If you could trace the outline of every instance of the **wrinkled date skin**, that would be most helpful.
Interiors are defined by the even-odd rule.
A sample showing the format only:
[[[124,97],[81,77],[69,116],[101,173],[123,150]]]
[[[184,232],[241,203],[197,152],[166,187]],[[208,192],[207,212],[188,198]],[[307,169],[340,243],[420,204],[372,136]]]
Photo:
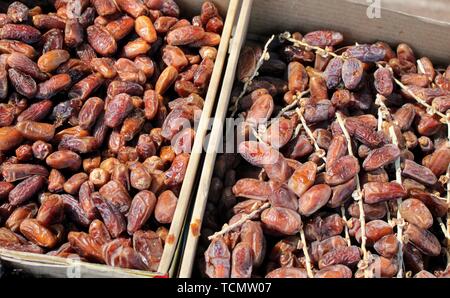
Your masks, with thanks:
[[[40,189],[44,187],[46,180],[43,176],[36,175],[26,179],[15,186],[9,193],[9,202],[15,206],[20,205],[28,200],[37,193]]]
[[[404,161],[404,167],[402,173],[403,176],[411,178],[423,184],[428,185],[434,185],[437,181],[437,179],[433,172],[428,168],[424,166],[422,166],[418,164],[413,161],[407,159],[407,160]]]
[[[372,171],[394,162],[400,155],[400,151],[396,145],[389,144],[379,148],[375,149],[371,151],[364,161],[363,166],[364,170],[368,171]]]
[[[382,220],[373,220],[366,223],[365,234],[367,238],[366,240],[368,245],[372,245],[382,237],[393,233],[392,227],[386,222]],[[360,228],[356,233],[355,237],[359,243],[361,240],[361,233]]]
[[[346,155],[336,160],[327,170],[326,178],[325,179],[328,184],[332,186],[338,185],[346,182],[351,179],[360,172],[360,166],[358,160],[354,156]]]
[[[314,276],[316,278],[351,278],[353,274],[350,268],[344,265],[338,264],[334,265],[328,266],[318,271]]]
[[[441,246],[437,238],[430,231],[421,228],[411,223],[409,223],[405,230],[405,236],[413,243],[416,248],[420,250],[423,254],[431,256],[435,256],[439,255],[441,250]]]
[[[361,61],[355,58],[351,58],[346,60],[345,60],[342,66],[342,79],[347,89],[352,90],[356,88],[361,81],[362,80],[363,72],[363,66]]]
[[[351,246],[347,247],[341,247],[334,249],[327,253],[320,259],[319,264],[319,269],[325,268],[329,266],[340,264],[351,267],[355,265],[360,261],[361,257],[360,251],[357,246]]]
[[[445,216],[448,207],[447,206],[446,202],[427,192],[419,189],[412,189],[409,191],[409,195],[415,199],[417,199],[424,203],[431,213],[436,217],[441,217]]]
[[[133,246],[136,251],[145,259],[150,271],[156,271],[160,262],[163,250],[163,243],[160,237],[155,232],[151,231],[145,231],[139,230],[133,234]]]
[[[433,218],[431,213],[424,203],[416,199],[411,198],[402,202],[402,203],[399,209],[400,213],[405,220],[423,229],[429,229],[433,224]]]
[[[69,232],[68,238],[71,248],[75,250],[80,256],[84,257],[89,260],[97,262],[104,263],[104,258],[102,252],[102,246],[98,243],[95,240],[92,236],[83,232]]]
[[[35,219],[24,219],[20,225],[20,232],[28,239],[34,243],[42,247],[49,248],[54,247],[57,243],[57,239],[55,235],[48,229],[42,225]]]
[[[253,221],[249,221],[242,225],[240,232],[240,239],[242,243],[247,243],[251,248],[253,253],[252,261],[253,259],[253,265],[256,269],[261,265],[264,259],[266,252],[266,240],[260,222]]]
[[[127,216],[128,218],[128,223],[127,230],[130,235],[135,232],[141,228],[152,214],[156,204],[157,199],[153,193],[149,191],[144,190],[135,195],[131,203],[130,210]]]
[[[126,226],[125,219],[121,213],[113,206],[109,204],[109,202],[104,199],[99,195],[93,195],[92,197],[93,201],[105,224],[109,232],[112,237],[117,238],[120,234],[126,230]]]
[[[144,261],[141,256],[133,248],[128,245],[123,245],[123,239],[116,239],[107,244],[103,246],[103,254],[106,264],[115,267],[127,268],[132,269],[145,270],[149,267]]]
[[[374,249],[382,256],[386,258],[392,258],[397,254],[399,247],[399,243],[396,237],[396,235],[392,234],[388,234],[379,239],[374,245]]]
[[[297,212],[286,208],[278,207],[273,207],[263,211],[261,215],[261,219],[264,228],[271,232],[276,234],[287,235],[292,235],[296,234],[299,230],[302,223],[300,216]]]
[[[399,198],[403,198],[407,196],[407,193],[403,186],[395,182],[371,182],[364,184],[363,188],[364,194],[364,199],[365,203],[372,204],[376,203],[395,199]]]
[[[124,187],[119,183],[115,181],[110,181],[106,184],[100,188],[99,192],[103,199],[107,201],[112,206],[122,213],[126,213],[129,209],[131,204],[131,199],[128,193]]]
[[[63,220],[64,214],[64,203],[62,198],[58,195],[52,195],[43,201],[38,211],[36,219],[40,223],[45,226],[50,226],[50,225],[59,223]]]

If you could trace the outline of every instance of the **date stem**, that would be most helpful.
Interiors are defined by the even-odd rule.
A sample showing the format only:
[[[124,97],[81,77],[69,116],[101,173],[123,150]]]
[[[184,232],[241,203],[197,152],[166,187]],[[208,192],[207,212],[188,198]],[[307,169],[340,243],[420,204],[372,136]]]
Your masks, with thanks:
[[[303,254],[304,252],[306,266],[307,274],[309,278],[313,278],[314,276],[312,271],[310,258],[306,241],[306,239],[303,228],[303,224],[301,224],[300,231],[300,236],[302,244],[302,248]]]
[[[344,59],[343,57],[331,51],[329,51],[320,47],[316,46],[309,45],[309,44],[303,41],[298,40],[291,37],[291,33],[287,32],[285,32],[281,34],[280,33],[279,38],[282,40],[286,40],[292,42],[295,46],[300,47],[304,47],[306,50],[313,49],[316,53],[325,58],[327,58],[329,55],[333,57],[338,58]]]
[[[398,209],[397,207],[397,239],[399,243],[399,246],[397,254],[398,260],[400,265],[397,274],[397,278],[403,277],[404,266],[403,257],[403,228],[404,224],[405,224],[400,212],[400,207],[402,203],[402,199],[398,197],[397,202]],[[395,165],[396,181],[400,184],[402,184],[401,168],[400,163],[400,156],[395,161]],[[390,134],[392,141],[394,145],[398,146],[398,140],[393,127],[392,124],[389,129]]]
[[[348,224],[347,221],[345,207],[343,203],[340,207],[341,211],[342,219],[343,219],[345,223],[344,227],[345,231],[345,238],[348,246],[351,246],[351,240],[349,234]]]
[[[238,227],[242,226],[247,221],[252,219],[258,214],[264,210],[270,207],[270,203],[266,203],[262,205],[262,206],[243,217],[236,222],[234,224],[230,225],[225,224],[221,231],[217,232],[207,238],[210,240],[214,239],[227,233]]]
[[[368,267],[369,265],[368,260],[369,256],[368,252],[366,248],[366,224],[362,196],[361,187],[358,174],[355,176],[356,182],[356,189],[353,193],[352,196],[355,201],[357,201],[359,209],[360,215],[359,219],[361,226],[360,231],[361,229],[361,249],[363,253],[363,258],[362,263],[358,265],[360,268],[364,268],[364,277],[367,278],[369,277],[369,272]],[[345,126],[344,120],[340,112],[336,112],[336,117],[341,129],[342,130],[347,141],[349,155],[355,156],[354,155],[352,147],[351,139],[347,130]]]
[[[306,121],[303,116],[304,108],[302,107],[303,108],[298,108],[297,107],[296,112],[298,115],[303,127],[305,130],[308,136],[311,140],[316,151],[317,152],[319,152],[319,156],[326,162],[326,160],[324,150],[319,147],[316,140],[315,139],[312,132],[308,126],[307,125]]]
[[[247,93],[248,88],[252,83],[253,79],[259,75],[258,71],[265,61],[269,60],[270,56],[268,50],[269,45],[271,44],[275,37],[275,35],[272,35],[265,45],[261,56],[257,63],[255,70],[251,77],[245,82],[243,89],[238,97],[235,102],[234,105],[231,115],[231,117],[234,117],[238,109],[240,99]]]

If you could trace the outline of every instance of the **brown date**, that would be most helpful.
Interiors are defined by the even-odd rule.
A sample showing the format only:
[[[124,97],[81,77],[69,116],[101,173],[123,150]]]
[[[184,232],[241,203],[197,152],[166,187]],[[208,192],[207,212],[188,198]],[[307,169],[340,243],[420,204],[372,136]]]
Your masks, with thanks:
[[[393,234],[389,234],[384,236],[375,242],[374,247],[375,250],[382,256],[386,258],[391,258],[395,257],[398,251],[399,247],[399,243],[396,237],[397,236]]]
[[[264,229],[276,234],[287,235],[292,235],[296,234],[299,230],[301,225],[301,220],[300,215],[296,212],[292,210],[286,208],[278,207],[273,207],[263,211],[261,215],[261,220],[263,224]]]
[[[25,205],[24,205],[12,211],[11,212],[7,219],[5,223],[5,227],[9,229],[13,232],[18,232],[22,221],[28,218],[34,218],[36,215],[38,211],[38,206],[34,203],[30,203]]]
[[[43,188],[46,183],[46,178],[40,175],[36,175],[28,178],[16,185],[9,193],[8,197],[11,204],[15,206],[20,205],[25,202],[32,198],[39,190]]]
[[[333,186],[337,185],[342,184],[348,181],[358,174],[360,170],[360,166],[358,161],[355,157],[350,155],[345,156],[341,157],[334,162],[331,166],[327,168],[325,179],[328,184]]]
[[[45,199],[42,203],[38,211],[36,218],[39,223],[47,227],[51,225],[59,223],[63,220],[64,214],[64,203],[62,198],[58,195],[52,195]]]
[[[382,147],[372,150],[366,158],[363,163],[363,168],[367,171],[372,171],[387,165],[395,161],[400,155],[400,151],[396,145],[388,144]]]
[[[305,216],[309,216],[318,210],[325,205],[326,205],[331,195],[331,189],[329,185],[323,184],[317,184],[313,186],[300,196],[299,201],[299,213]]]
[[[369,182],[364,184],[363,188],[364,194],[364,202],[368,204],[372,204],[399,198],[403,198],[407,195],[406,191],[403,186],[395,182]]]
[[[154,211],[154,215],[156,220],[161,223],[165,224],[166,223],[171,223],[176,209],[178,199],[174,193],[170,190],[166,190],[159,195],[156,204]]]
[[[86,259],[102,263],[105,263],[102,251],[102,246],[98,243],[95,240],[92,236],[86,233],[82,232],[75,232],[73,231],[68,234],[68,240],[72,249],[73,249],[81,256],[86,258]]]
[[[145,259],[149,270],[155,271],[157,270],[162,256],[163,250],[163,244],[162,240],[158,235],[158,234],[152,231],[146,231],[138,230],[133,235],[133,246],[136,251]]]
[[[32,242],[42,247],[49,248],[53,248],[57,243],[57,239],[50,229],[47,228],[42,225],[35,219],[28,218],[22,221],[20,225],[20,232],[28,239]]]
[[[107,202],[112,206],[122,213],[125,213],[130,209],[131,199],[126,189],[119,183],[113,180],[111,180],[106,184],[99,189],[99,192],[103,199]]]
[[[130,210],[127,216],[128,218],[128,223],[127,230],[129,234],[133,234],[141,228],[152,214],[156,204],[157,199],[153,193],[147,190],[143,190],[136,194],[131,203]]]
[[[437,238],[430,231],[421,228],[411,223],[409,223],[405,229],[405,235],[412,244],[425,255],[434,256],[439,255],[441,250],[441,246]]]
[[[361,258],[361,254],[359,248],[356,246],[340,247],[334,249],[323,255],[323,256],[319,261],[319,268],[322,269],[334,265],[341,264],[349,267],[353,267],[355,265],[359,262]]]

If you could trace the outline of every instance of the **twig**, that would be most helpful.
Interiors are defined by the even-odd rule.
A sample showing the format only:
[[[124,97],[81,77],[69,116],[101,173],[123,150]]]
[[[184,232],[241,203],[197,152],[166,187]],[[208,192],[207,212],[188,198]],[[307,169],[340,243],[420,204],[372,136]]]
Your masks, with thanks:
[[[360,217],[359,216],[361,227],[360,229],[361,233],[361,249],[363,253],[363,258],[361,267],[364,267],[364,276],[365,278],[369,277],[368,265],[368,252],[366,248],[366,226],[364,210],[361,188],[358,174],[355,176],[356,182],[356,189],[353,193],[352,196],[357,203],[359,207]],[[344,121],[340,112],[336,112],[336,118],[347,141],[348,151],[350,155],[354,156],[353,152],[351,139],[345,126]]]
[[[240,99],[247,93],[248,88],[251,84],[254,78],[259,75],[258,71],[265,61],[269,60],[270,56],[268,52],[268,48],[271,43],[275,37],[275,35],[272,35],[271,37],[265,45],[261,56],[258,61],[254,72],[252,75],[245,83],[242,91],[236,100],[230,117],[234,117],[238,109]]]
[[[404,266],[403,257],[403,231],[404,221],[401,215],[400,211],[400,207],[402,203],[402,199],[398,197],[397,202],[397,214],[396,218],[397,222],[397,239],[399,243],[399,249],[398,247],[397,257],[400,265],[397,274],[397,278],[403,277]],[[401,170],[400,163],[400,156],[395,161],[395,165],[396,179],[397,183],[402,184]],[[389,128],[391,138],[394,145],[398,146],[398,140],[394,130],[393,124]]]
[[[282,39],[292,42],[295,46],[299,47],[303,47],[307,50],[311,49],[315,50],[316,53],[325,58],[329,55],[336,58],[342,58],[342,56],[340,56],[332,52],[317,46],[313,46],[303,41],[302,41],[292,38],[290,32],[286,32],[279,35],[279,38]]]
[[[343,204],[340,206],[342,217],[345,223],[344,227],[345,231],[345,237],[348,246],[351,246],[351,239],[350,239],[348,226],[347,219],[345,213],[346,215],[344,204]]]
[[[293,134],[291,138],[291,140],[296,138],[300,132],[302,127],[302,125],[300,122],[296,127]]]
[[[316,151],[317,152],[319,152],[319,156],[326,162],[325,153],[324,155],[324,150],[319,147],[316,141],[312,132],[308,126],[305,119],[304,120],[303,113],[304,109],[302,108],[296,108],[296,110],[295,110],[308,136],[311,140]]]
[[[236,222],[230,225],[225,224],[222,230],[213,234],[214,235],[209,236],[208,239],[211,240],[225,234],[230,231],[234,230],[235,228],[239,227],[249,220],[250,220],[256,215],[266,209],[270,207],[270,203],[266,203],[262,205],[262,206],[248,214],[244,216]]]
[[[304,96],[310,93],[310,92],[309,88],[308,90],[298,93],[295,96],[295,100],[291,103],[282,109],[278,114],[275,119],[285,115],[285,113],[291,110],[298,105],[303,98],[303,96]]]
[[[306,242],[306,240],[303,228],[303,223],[301,223],[300,232],[300,236],[302,244],[302,248],[303,254],[304,252],[306,266],[307,274],[309,278],[313,278],[314,276],[312,271],[310,258],[307,245]]]
[[[437,219],[440,226],[441,230],[446,238],[447,239],[449,239],[450,235],[448,230],[447,230],[446,226],[443,221],[441,217],[440,219],[439,216]]]

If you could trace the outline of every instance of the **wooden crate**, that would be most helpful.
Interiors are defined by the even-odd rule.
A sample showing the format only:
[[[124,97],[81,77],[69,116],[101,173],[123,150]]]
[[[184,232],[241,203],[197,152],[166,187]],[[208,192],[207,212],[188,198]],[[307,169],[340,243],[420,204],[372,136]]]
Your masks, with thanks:
[[[105,265],[87,263],[68,259],[43,255],[19,252],[0,249],[0,258],[12,266],[40,275],[60,277],[161,277],[170,277],[175,271],[176,258],[178,254],[177,249],[179,245],[181,232],[187,218],[188,207],[201,156],[210,117],[213,110],[218,89],[221,83],[222,74],[229,46],[230,38],[235,18],[238,13],[240,0],[211,0],[218,8],[221,16],[225,17],[224,22],[224,27],[213,72],[207,93],[200,121],[197,127],[195,139],[185,177],[178,200],[177,206],[165,245],[160,265],[157,272],[149,272],[116,268]],[[183,0],[177,1],[184,16],[192,17],[200,13],[203,0]],[[3,1],[1,8],[6,8]]]
[[[222,138],[224,121],[227,114],[230,96],[233,87],[240,49],[247,38],[263,40],[270,34],[281,33],[287,30],[305,32],[327,28],[335,30],[343,33],[347,41],[374,42],[381,40],[394,44],[406,42],[414,48],[418,57],[427,56],[437,63],[448,63],[450,59],[450,52],[446,50],[450,42],[449,30],[450,24],[381,8],[381,18],[369,18],[367,14],[368,6],[350,1],[332,0],[243,0],[239,21],[241,26],[233,37],[231,51],[217,108],[216,113],[198,189],[190,224],[187,228],[187,238],[179,271],[179,277],[190,277],[193,270],[200,233],[218,148]]]

